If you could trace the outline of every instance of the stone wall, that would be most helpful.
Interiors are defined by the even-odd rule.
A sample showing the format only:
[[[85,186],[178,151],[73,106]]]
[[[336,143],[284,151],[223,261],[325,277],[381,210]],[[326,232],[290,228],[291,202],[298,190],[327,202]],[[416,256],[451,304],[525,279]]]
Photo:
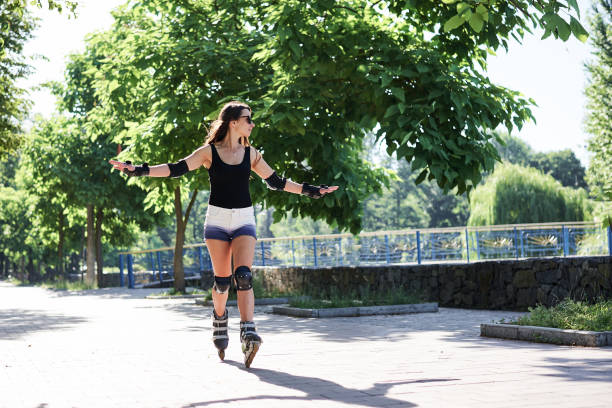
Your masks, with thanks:
[[[291,267],[287,268],[269,267],[255,267],[254,271],[259,274],[265,288],[289,292],[312,293],[323,293],[333,286],[341,290],[358,292],[362,290],[382,291],[397,287],[401,287],[422,293],[428,301],[438,301],[440,306],[465,308],[523,310],[537,304],[552,305],[567,297],[582,300],[592,300],[601,297],[612,298],[612,256],[595,257],[537,258],[522,260],[486,261],[464,264],[445,264],[373,266],[314,268]]]
[[[213,273],[209,270],[205,270],[203,276],[204,279],[193,280],[189,280],[189,286],[195,285],[203,289],[208,289],[212,287],[214,280]],[[151,283],[158,283],[158,276],[149,272],[135,272],[134,277],[135,285],[141,285]],[[120,273],[104,273],[103,277],[104,281],[104,287],[120,287]],[[128,276],[126,271],[124,274],[124,285],[128,287]],[[163,285],[163,287],[172,287],[174,283],[168,282]],[[163,280],[171,277],[169,276],[163,276]]]

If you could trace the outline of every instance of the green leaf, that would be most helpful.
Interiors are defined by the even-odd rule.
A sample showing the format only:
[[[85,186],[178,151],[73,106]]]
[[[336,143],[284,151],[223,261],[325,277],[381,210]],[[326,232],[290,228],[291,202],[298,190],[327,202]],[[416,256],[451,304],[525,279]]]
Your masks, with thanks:
[[[480,15],[485,22],[488,22],[488,12],[486,8],[481,3],[476,9],[476,13]]]
[[[397,98],[403,102],[406,102],[404,90],[400,88],[394,87],[392,87],[391,90],[392,94]],[[400,110],[403,114],[403,109],[400,108]]]
[[[482,18],[480,14],[478,14],[474,13],[470,19],[469,22],[470,25],[474,31],[479,32],[482,30],[484,24],[484,20]]]
[[[164,131],[167,135],[168,134],[174,129],[174,125],[171,123],[167,123],[164,127]]]
[[[564,19],[557,15],[553,15],[550,20],[550,24],[555,26],[560,37],[563,41],[567,41],[571,34],[571,30],[569,25]]]
[[[573,17],[571,17],[570,23],[570,27],[572,32],[576,38],[582,42],[586,42],[588,38],[588,34],[586,31],[579,22],[578,20],[577,20]]]
[[[461,26],[465,22],[464,18],[458,15],[455,15],[447,21],[444,25],[444,30],[445,32],[449,32]]]
[[[417,185],[423,182],[425,179],[428,173],[428,170],[426,169],[424,169],[419,175],[415,181],[415,185],[416,183]]]
[[[394,115],[398,113],[398,109],[399,110],[397,105],[391,105],[386,111],[384,118],[385,119]]]
[[[381,79],[381,83],[382,87],[387,87],[390,83],[392,81],[392,77],[386,73],[382,75]]]
[[[458,3],[456,7],[457,7],[457,11],[458,15],[462,15],[466,10],[471,10],[471,6],[469,4],[462,2],[460,3]]]
[[[579,7],[576,0],[566,0],[568,1],[568,5],[572,7],[576,12],[579,18],[580,16],[580,12]]]
[[[458,1],[459,0],[441,0],[444,2],[442,3],[448,4],[452,4]]]

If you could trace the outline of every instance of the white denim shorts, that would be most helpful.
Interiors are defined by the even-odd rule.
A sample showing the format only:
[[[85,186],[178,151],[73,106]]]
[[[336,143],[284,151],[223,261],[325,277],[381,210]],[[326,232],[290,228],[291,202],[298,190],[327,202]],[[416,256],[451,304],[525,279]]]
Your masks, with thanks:
[[[254,210],[252,206],[244,208],[230,209],[209,205],[208,207],[204,229],[204,240],[211,239],[221,240],[229,242],[233,239],[241,235],[248,235],[256,238],[256,227],[254,214]]]

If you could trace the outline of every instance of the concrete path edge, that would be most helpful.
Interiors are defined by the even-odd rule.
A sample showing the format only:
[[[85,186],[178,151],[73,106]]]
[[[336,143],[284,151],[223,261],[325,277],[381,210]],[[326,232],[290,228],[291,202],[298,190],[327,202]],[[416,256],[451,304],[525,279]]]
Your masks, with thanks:
[[[295,317],[322,318],[341,317],[352,317],[376,315],[399,314],[426,313],[433,313],[438,312],[438,303],[423,303],[421,304],[391,305],[337,308],[310,309],[280,306],[272,308],[273,313]]]
[[[510,324],[481,324],[481,336],[534,342],[547,343],[576,346],[599,347],[612,346],[612,331],[606,331],[602,332],[573,330],[533,326],[525,326]]]
[[[288,304],[290,299],[286,298],[255,298],[255,305],[271,305]],[[195,300],[195,304],[203,306],[213,306],[212,300],[205,300],[201,298]],[[237,306],[237,300],[228,300],[226,304],[229,306]]]

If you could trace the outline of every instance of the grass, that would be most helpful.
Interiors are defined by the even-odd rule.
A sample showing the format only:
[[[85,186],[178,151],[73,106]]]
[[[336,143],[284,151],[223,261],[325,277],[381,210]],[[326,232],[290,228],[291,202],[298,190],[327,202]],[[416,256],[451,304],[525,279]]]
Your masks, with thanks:
[[[548,327],[563,329],[583,330],[592,331],[612,331],[612,300],[601,300],[593,304],[589,304],[585,302],[575,301],[570,299],[566,299],[554,307],[547,307],[540,305],[534,308],[529,308],[529,314],[518,318],[516,322],[509,322],[512,324]]]
[[[368,290],[363,290],[359,292],[341,292],[336,288],[332,288],[327,296],[318,296],[314,295],[306,296],[299,296],[291,298],[289,303],[292,307],[312,309],[369,306],[408,304],[422,303],[424,300],[422,295],[404,289],[400,289],[384,292],[371,292]]]
[[[187,295],[204,295],[208,293],[209,291],[196,288],[191,288],[191,290],[188,289],[190,288],[186,288],[185,292],[178,291],[174,288],[171,288],[168,290],[154,295],[157,297],[157,296],[162,297],[169,297]]]
[[[22,286],[37,286],[42,287],[48,289],[63,290],[72,291],[78,291],[89,290],[98,288],[97,282],[90,284],[84,281],[69,282],[65,280],[50,281],[31,283],[26,280],[23,281],[13,277],[9,279],[9,282],[15,285]]]

